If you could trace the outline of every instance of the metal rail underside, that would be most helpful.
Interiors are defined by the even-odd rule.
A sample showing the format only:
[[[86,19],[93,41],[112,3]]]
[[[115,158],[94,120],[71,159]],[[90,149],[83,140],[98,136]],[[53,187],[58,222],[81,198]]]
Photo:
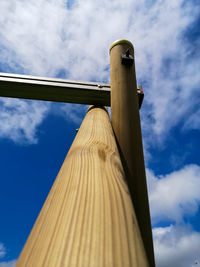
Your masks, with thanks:
[[[4,73],[0,73],[0,96],[3,97],[21,98],[26,99],[39,100],[60,102],[82,104],[95,105],[110,106],[110,84],[105,83],[91,82],[78,81],[61,79],[39,77],[23,75]],[[140,106],[143,98],[143,93],[138,86],[139,107]]]

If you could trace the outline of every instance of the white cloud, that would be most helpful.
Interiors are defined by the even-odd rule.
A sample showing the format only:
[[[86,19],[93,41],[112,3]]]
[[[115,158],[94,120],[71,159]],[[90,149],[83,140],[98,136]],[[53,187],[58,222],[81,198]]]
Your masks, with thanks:
[[[85,115],[87,111],[87,107],[86,105],[70,104],[62,104],[60,108],[59,115],[63,116],[66,119],[74,122],[75,124],[80,125],[82,121],[83,117],[83,115]],[[58,112],[57,113],[58,115]]]
[[[200,266],[200,233],[194,231],[188,226],[174,226],[172,225],[168,227],[163,227],[154,228],[153,231],[154,246],[156,262],[156,267],[185,267]]]
[[[14,267],[16,263],[16,260],[11,260],[13,261],[4,262],[0,262],[0,267]]]
[[[1,243],[0,244],[0,258],[3,258],[6,254],[6,250],[5,246]]]
[[[18,99],[6,98],[0,98],[0,138],[4,138],[9,139],[16,143],[21,144],[36,144],[38,141],[38,128],[41,124],[48,114],[52,114],[63,117],[63,118],[76,124],[76,125],[80,125],[87,111],[87,106],[85,105],[66,104],[60,103],[53,103],[41,101],[35,101]]]
[[[196,129],[200,130],[200,109],[199,109],[194,113],[190,114],[189,117],[184,124],[183,129],[185,130],[192,129]]]
[[[41,123],[47,114],[50,104],[45,102],[37,101],[26,101],[18,99],[2,98],[0,100],[0,138],[6,138],[10,139],[15,142],[20,143],[33,143],[31,144],[37,143],[37,139],[36,135],[37,131],[37,128]]]
[[[20,65],[27,73],[50,76],[54,76],[61,70],[66,70],[71,79],[109,81],[108,69],[109,61],[108,49],[113,41],[120,38],[130,39],[135,44],[137,77],[139,81],[144,81],[145,100],[149,105],[147,110],[143,109],[142,116],[144,123],[148,126],[147,130],[149,134],[149,129],[161,139],[182,119],[184,115],[193,109],[193,101],[200,79],[198,71],[198,58],[191,55],[192,48],[190,43],[181,36],[198,16],[199,6],[191,1],[171,1],[167,0],[147,1],[118,0],[112,1],[76,0],[70,10],[66,10],[66,1],[46,0],[30,1],[24,0],[0,0],[0,7],[1,12],[0,21],[0,42],[3,47],[0,54],[0,63],[9,64],[15,70],[14,61]],[[198,45],[198,40],[192,43],[193,48]],[[152,120],[148,119],[151,113]]]
[[[164,176],[160,176],[156,177],[153,172],[147,169],[147,176],[149,195],[150,206],[152,221],[154,223],[166,220],[174,221],[179,222],[183,221],[184,216],[193,215],[197,212],[199,207],[200,201],[200,166],[194,165],[188,165],[178,171],[169,174]]]
[[[164,227],[153,227],[153,236],[156,265],[158,267],[175,267],[179,266],[184,267],[200,266],[200,233],[193,230],[190,225],[184,224],[184,217],[193,216],[198,211],[200,202],[200,166],[196,165],[188,165],[179,170],[166,175],[162,175],[156,176],[150,169],[146,169],[150,205],[151,215],[153,225],[163,222],[174,222],[177,224]]]
[[[13,261],[8,261],[0,262],[0,267],[14,267],[16,263],[16,260],[11,260]],[[7,252],[5,247],[3,243],[0,243],[0,259],[4,258]]]

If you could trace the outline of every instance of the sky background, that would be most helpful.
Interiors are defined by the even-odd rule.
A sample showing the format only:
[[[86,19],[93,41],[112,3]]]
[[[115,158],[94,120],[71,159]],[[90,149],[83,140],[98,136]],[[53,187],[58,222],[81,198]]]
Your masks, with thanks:
[[[32,75],[90,81],[109,82],[109,47],[117,39],[125,38],[134,43],[137,81],[143,88],[145,96],[142,108],[140,112],[141,119],[146,168],[154,243],[155,255],[157,267],[181,267],[200,266],[200,114],[200,25],[200,0],[161,0],[83,0],[0,0],[0,72]],[[5,98],[0,98],[0,218],[0,267],[13,267],[52,185],[87,109],[87,106]]]

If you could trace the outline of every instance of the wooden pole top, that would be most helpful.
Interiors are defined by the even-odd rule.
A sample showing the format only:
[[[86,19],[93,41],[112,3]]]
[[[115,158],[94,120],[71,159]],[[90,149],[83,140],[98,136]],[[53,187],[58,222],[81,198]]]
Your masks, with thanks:
[[[118,40],[117,40],[114,42],[113,43],[110,47],[109,52],[111,51],[114,46],[121,44],[127,44],[128,45],[134,50],[133,44],[128,40],[124,39],[120,39]]]

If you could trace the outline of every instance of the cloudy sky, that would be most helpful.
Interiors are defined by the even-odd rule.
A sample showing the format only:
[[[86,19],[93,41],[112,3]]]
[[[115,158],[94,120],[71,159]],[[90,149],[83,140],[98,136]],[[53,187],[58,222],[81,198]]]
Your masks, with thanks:
[[[109,47],[116,39],[125,38],[134,43],[137,79],[138,84],[143,86],[145,97],[141,112],[141,119],[153,232],[155,255],[157,267],[181,267],[200,266],[200,157],[199,153],[200,143],[200,73],[200,4],[199,0],[100,0],[0,0],[0,72],[64,78],[69,79],[109,82]],[[10,267],[14,265],[71,144],[86,111],[86,106],[4,98],[0,98],[0,165],[1,169],[0,186],[0,267]]]

